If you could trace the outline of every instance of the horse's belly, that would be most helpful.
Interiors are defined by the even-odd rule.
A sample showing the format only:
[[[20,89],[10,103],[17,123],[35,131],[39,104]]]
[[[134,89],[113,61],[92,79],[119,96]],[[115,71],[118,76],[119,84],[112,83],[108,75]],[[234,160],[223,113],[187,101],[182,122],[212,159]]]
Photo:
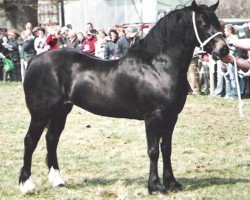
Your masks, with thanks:
[[[116,105],[112,104],[108,105],[102,104],[94,105],[96,104],[79,104],[79,106],[76,102],[75,106],[76,105],[94,114],[101,115],[99,116],[104,116],[118,118],[123,118],[132,119],[143,120],[142,116],[136,109],[130,108],[123,106]]]
[[[93,95],[87,95],[82,93],[78,93],[77,98],[75,97],[71,99],[72,103],[77,106],[94,114],[100,115],[103,116],[119,118],[137,119],[139,120],[143,119],[142,116],[138,110],[135,106],[130,104],[124,100],[119,99],[114,97],[112,99],[110,96],[106,96],[96,93]]]

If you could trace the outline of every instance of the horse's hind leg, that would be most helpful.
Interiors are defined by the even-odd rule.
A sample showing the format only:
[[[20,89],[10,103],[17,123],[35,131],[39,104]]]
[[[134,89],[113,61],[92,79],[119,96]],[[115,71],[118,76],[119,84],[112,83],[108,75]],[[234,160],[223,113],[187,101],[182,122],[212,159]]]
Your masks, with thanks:
[[[48,131],[46,135],[47,149],[47,163],[49,170],[49,180],[55,188],[55,186],[61,186],[65,184],[62,177],[61,176],[59,171],[59,167],[57,157],[57,147],[62,130],[63,131],[68,113],[70,112],[72,108],[72,104],[67,103],[69,104],[64,104],[56,109],[51,119],[50,120]]]
[[[46,125],[47,121],[45,118],[39,118],[39,119],[32,117],[31,120],[29,128],[24,140],[24,148],[25,146],[24,155],[24,159],[23,157],[24,162],[23,167],[22,167],[19,179],[20,190],[24,193],[33,192],[34,188],[34,185],[30,177],[31,175],[31,169],[32,155],[35,149],[44,129]]]

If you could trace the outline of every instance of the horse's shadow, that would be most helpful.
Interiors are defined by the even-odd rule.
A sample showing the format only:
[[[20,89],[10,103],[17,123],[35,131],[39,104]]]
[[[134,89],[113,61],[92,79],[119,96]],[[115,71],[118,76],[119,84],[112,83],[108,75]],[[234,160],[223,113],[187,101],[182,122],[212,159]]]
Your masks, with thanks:
[[[204,178],[200,178],[196,177],[198,178],[179,178],[178,180],[183,186],[183,190],[186,191],[191,191],[212,186],[226,185],[230,185],[240,183],[249,183],[250,181],[249,179],[235,178],[226,178],[216,177]],[[87,186],[101,186],[99,185],[105,186],[114,184],[119,181],[121,181],[125,186],[130,185],[136,185],[147,188],[147,179],[144,177],[138,177],[140,178],[132,179],[110,179],[98,178],[86,179],[76,184],[74,183],[68,183],[66,187],[70,189],[70,188],[74,189],[79,188],[83,188]]]
[[[178,179],[181,184],[183,184],[184,188],[184,190],[188,191],[192,191],[200,188],[204,188],[212,186],[229,185],[240,183],[249,183],[250,181],[249,179],[235,178],[227,178],[215,177],[212,177],[208,178],[182,178]]]

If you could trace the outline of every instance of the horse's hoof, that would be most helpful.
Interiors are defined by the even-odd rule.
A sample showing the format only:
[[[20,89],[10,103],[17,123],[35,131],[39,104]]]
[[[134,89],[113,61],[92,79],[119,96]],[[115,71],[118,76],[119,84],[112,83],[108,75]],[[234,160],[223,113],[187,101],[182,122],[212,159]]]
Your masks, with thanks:
[[[31,193],[35,193],[34,192],[35,187],[31,178],[27,179],[25,182],[21,182],[20,185],[20,189],[23,194]]]
[[[165,188],[170,191],[181,191],[183,188],[181,184],[174,180],[175,181],[168,182],[170,183],[165,184]]]
[[[59,170],[55,169],[52,167],[51,167],[48,177],[49,178],[49,182],[54,186],[52,187],[61,187],[65,185],[65,183],[61,175]]]
[[[165,194],[166,192],[165,186],[164,188],[161,184],[156,184],[158,185],[150,186],[148,187],[148,191],[150,195],[159,194]]]

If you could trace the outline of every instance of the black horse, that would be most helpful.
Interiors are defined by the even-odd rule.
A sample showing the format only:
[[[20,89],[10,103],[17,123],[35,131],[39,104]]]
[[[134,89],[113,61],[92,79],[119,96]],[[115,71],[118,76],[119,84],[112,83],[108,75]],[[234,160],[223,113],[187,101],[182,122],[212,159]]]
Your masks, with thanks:
[[[54,186],[64,185],[64,181],[60,175],[56,151],[60,135],[64,128],[67,116],[74,105],[98,115],[120,118],[136,119],[145,121],[150,169],[148,184],[148,192],[163,192],[170,190],[182,189],[174,177],[171,164],[171,146],[172,134],[179,114],[183,109],[188,91],[187,72],[195,46],[202,45],[207,52],[215,54],[219,57],[225,56],[228,52],[228,48],[221,34],[216,34],[221,30],[219,21],[214,12],[220,2],[209,7],[204,5],[197,5],[194,0],[192,5],[178,10],[173,11],[161,19],[151,30],[146,37],[129,50],[128,54],[120,59],[111,61],[98,59],[69,49],[62,49],[41,54],[33,59],[25,75],[24,88],[26,103],[31,115],[31,122],[26,136],[24,140],[24,161],[19,180],[20,188],[24,193],[33,191],[34,187],[31,177],[31,169],[32,155],[35,149],[44,129],[48,124],[48,131],[46,135],[47,149],[47,163],[49,170],[49,179]],[[161,149],[163,160],[163,186],[160,182],[158,167],[159,149]],[[201,43],[209,38],[209,42]]]

